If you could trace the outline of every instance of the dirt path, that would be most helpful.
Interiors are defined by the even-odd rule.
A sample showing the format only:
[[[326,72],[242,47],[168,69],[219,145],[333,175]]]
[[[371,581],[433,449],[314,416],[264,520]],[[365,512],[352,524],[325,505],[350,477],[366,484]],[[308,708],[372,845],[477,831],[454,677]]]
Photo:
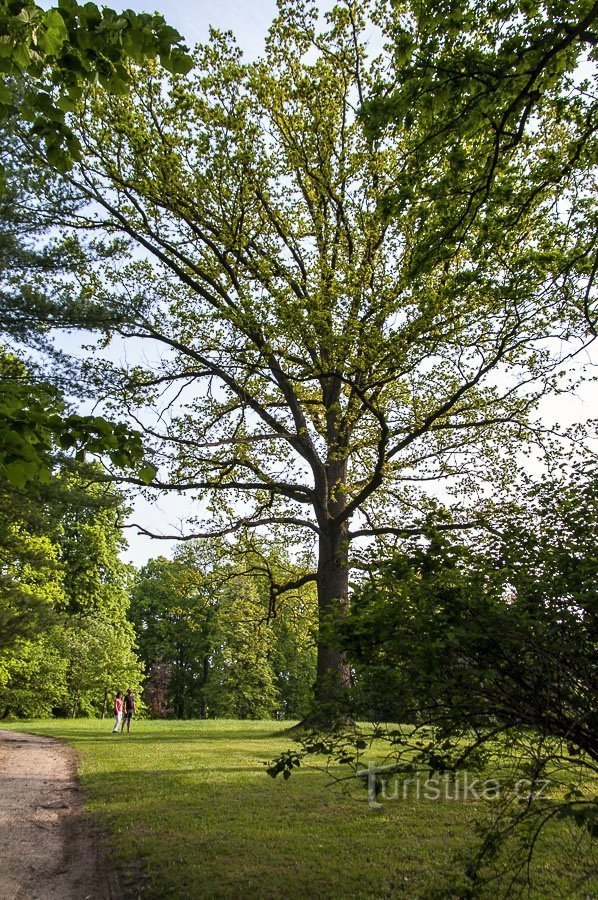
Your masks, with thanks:
[[[55,740],[39,736],[0,731],[0,900],[116,900],[122,896],[117,879],[102,856],[98,838],[84,814],[84,798],[76,776],[76,754],[71,748]]]

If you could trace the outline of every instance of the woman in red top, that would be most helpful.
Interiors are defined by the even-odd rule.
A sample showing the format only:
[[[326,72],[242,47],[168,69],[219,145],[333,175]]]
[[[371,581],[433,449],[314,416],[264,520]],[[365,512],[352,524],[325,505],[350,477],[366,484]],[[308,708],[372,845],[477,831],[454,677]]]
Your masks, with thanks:
[[[115,698],[114,705],[115,722],[113,730],[113,733],[118,733],[119,727],[122,717],[123,707],[122,692],[118,691]]]

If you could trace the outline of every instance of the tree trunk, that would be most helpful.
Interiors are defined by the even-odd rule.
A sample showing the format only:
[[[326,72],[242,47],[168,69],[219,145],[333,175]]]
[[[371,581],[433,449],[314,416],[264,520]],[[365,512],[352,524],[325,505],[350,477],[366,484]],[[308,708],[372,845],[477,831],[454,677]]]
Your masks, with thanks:
[[[311,728],[327,728],[342,715],[342,708],[339,704],[343,694],[351,685],[350,667],[338,646],[337,638],[339,621],[347,614],[349,603],[349,576],[347,532],[349,523],[339,524],[332,522],[320,537],[317,574],[318,610],[317,662],[315,692],[316,708],[296,725],[291,727],[290,732],[301,731]]]
[[[208,683],[210,672],[210,658],[208,654],[205,654],[203,660],[203,676],[201,702],[201,719],[207,719],[207,711],[206,688]]]
[[[316,698],[319,704],[336,701],[344,690],[350,686],[350,669],[337,643],[336,636],[339,622],[347,613],[349,602],[349,578],[347,533],[348,527],[346,522],[339,525],[331,522],[325,534],[320,537],[317,579],[319,622],[317,657]]]

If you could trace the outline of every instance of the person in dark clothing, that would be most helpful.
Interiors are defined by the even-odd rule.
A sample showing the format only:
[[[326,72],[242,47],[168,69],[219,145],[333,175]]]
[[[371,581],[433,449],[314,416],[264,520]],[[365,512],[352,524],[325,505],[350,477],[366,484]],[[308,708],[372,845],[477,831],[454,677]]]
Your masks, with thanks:
[[[121,732],[124,731],[125,723],[129,733],[130,727],[132,717],[135,710],[135,699],[132,690],[129,688],[124,698],[124,712],[122,721]]]

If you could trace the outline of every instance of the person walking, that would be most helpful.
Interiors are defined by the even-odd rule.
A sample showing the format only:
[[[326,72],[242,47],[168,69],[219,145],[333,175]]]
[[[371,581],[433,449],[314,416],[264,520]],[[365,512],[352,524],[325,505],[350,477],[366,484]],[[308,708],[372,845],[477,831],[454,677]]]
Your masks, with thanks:
[[[121,723],[123,712],[123,696],[121,691],[118,691],[115,698],[114,703],[114,709],[115,721],[113,731],[112,733],[118,733],[119,726]]]
[[[135,699],[132,690],[129,688],[124,698],[124,714],[122,722],[121,731],[123,731],[126,723],[128,734],[130,731],[130,727],[132,716],[135,710]]]

